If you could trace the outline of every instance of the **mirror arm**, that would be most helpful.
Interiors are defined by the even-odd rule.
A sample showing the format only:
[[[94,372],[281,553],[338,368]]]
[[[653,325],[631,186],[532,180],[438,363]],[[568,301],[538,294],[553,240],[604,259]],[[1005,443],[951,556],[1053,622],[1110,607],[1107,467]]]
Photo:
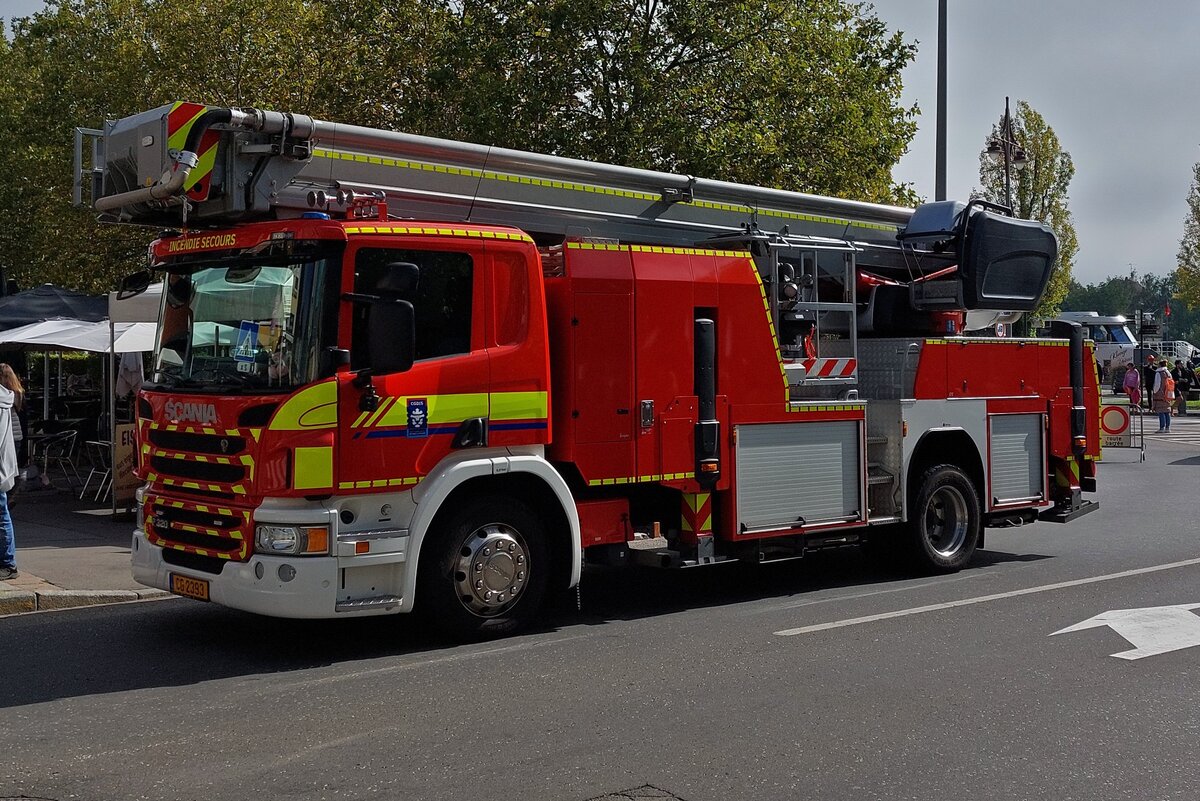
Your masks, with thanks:
[[[363,412],[374,412],[378,407],[380,399],[373,382],[371,369],[367,368],[357,372],[351,383],[355,388],[363,390],[359,400],[359,409]]]

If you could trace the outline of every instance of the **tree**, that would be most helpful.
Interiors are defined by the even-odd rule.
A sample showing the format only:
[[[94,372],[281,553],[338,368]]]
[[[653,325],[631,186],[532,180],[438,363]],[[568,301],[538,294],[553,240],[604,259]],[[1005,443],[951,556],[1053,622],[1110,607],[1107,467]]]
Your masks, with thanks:
[[[1070,154],[1063,149],[1058,137],[1042,116],[1025,101],[1017,101],[1012,120],[1013,139],[1027,153],[1028,161],[1023,170],[1012,170],[1014,213],[1016,217],[1038,220],[1048,225],[1058,238],[1059,255],[1045,292],[1033,316],[1046,320],[1056,314],[1069,289],[1072,269],[1078,249],[1078,242],[1068,204],[1068,192],[1075,170]],[[980,153],[980,178],[983,189],[979,194],[990,202],[1005,204],[1005,180],[1003,164],[996,164],[988,155],[986,149]],[[1003,121],[1003,117],[993,128],[988,140],[1000,138]]]
[[[431,31],[449,15],[432,13],[421,0],[357,0],[353,3],[311,3],[304,0],[214,0],[198,4],[181,0],[49,0],[45,10],[16,22],[11,43],[0,48],[0,256],[7,273],[24,287],[47,282],[91,292],[105,291],[143,262],[148,231],[96,223],[90,210],[70,208],[73,130],[184,99],[219,105],[299,109],[321,117],[387,125],[409,100],[425,91],[420,83],[438,49],[421,49],[437,38]]]
[[[1127,276],[1111,276],[1096,284],[1082,285],[1071,279],[1069,290],[1062,303],[1062,310],[1079,311],[1096,311],[1103,315],[1125,314],[1129,319],[1131,329],[1137,329],[1136,316],[1137,311],[1152,313],[1157,321],[1166,324],[1168,338],[1200,343],[1200,316],[1195,308],[1179,301],[1181,290],[1178,280],[1179,272],[1165,276],[1145,273],[1138,277],[1132,270]],[[1170,317],[1164,315],[1168,305],[1171,310]]]
[[[23,286],[47,281],[90,291],[106,290],[143,260],[148,231],[96,224],[90,211],[69,207],[73,130],[181,100],[297,111],[319,118],[864,200],[891,202],[911,200],[910,188],[892,185],[890,172],[914,133],[916,108],[900,106],[901,77],[916,48],[889,31],[866,4],[819,0],[343,0],[48,0],[45,10],[16,21],[11,42],[0,41],[0,261]]]
[[[1191,307],[1200,307],[1200,162],[1193,166],[1193,178],[1187,198],[1188,211],[1184,221],[1184,229],[1177,258],[1178,262],[1175,274],[1179,289],[1179,297]]]
[[[548,0],[466,0],[451,36],[450,58],[431,99],[443,113],[422,115],[439,134],[568,156],[858,199],[891,202],[910,198],[906,188],[893,185],[889,173],[914,134],[916,107],[900,107],[901,73],[916,51],[899,33],[892,33],[862,4],[845,4],[836,0]]]

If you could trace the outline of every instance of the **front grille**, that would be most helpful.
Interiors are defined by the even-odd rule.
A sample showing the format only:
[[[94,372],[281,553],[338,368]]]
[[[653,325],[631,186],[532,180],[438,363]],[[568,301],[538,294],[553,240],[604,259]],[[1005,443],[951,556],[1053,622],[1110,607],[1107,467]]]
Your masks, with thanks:
[[[190,479],[227,484],[237,483],[246,477],[245,466],[238,464],[224,464],[167,457],[155,456],[150,459],[151,468],[156,472]]]
[[[227,436],[160,429],[151,429],[149,435],[150,442],[154,445],[168,450],[183,451],[201,454],[226,455],[241,453],[246,447],[246,439],[239,436]]]
[[[216,491],[184,486],[176,482],[170,484],[171,492],[186,495],[195,496],[199,500],[214,500],[233,501],[240,497],[235,493]]]
[[[203,560],[246,561],[253,552],[253,526],[249,510],[242,506],[254,492],[254,431],[243,428],[227,430],[177,424],[159,424],[151,422],[142,427],[145,446],[140,468],[149,485],[144,507],[146,516],[145,530],[148,540],[164,549],[164,553],[185,554],[184,558],[200,560],[197,565],[208,564]]]
[[[241,519],[235,516],[228,516],[215,512],[200,511],[195,509],[175,508],[164,505],[159,505],[154,513],[168,523],[180,523],[193,526],[232,530],[239,527]]]
[[[147,494],[144,504],[146,534],[149,541],[166,549],[228,561],[244,561],[252,552],[251,544],[253,525],[248,511],[215,504],[204,499],[190,499],[172,493],[175,497],[167,498],[155,494]]]
[[[167,538],[172,542],[205,550],[226,552],[240,549],[240,542],[221,537],[216,537],[206,534],[170,528],[165,530],[155,525],[154,530],[158,536]]]

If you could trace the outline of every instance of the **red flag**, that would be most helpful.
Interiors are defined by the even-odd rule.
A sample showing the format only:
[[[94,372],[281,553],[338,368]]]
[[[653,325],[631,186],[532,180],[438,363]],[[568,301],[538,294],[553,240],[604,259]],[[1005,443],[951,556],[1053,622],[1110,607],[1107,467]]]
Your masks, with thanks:
[[[1165,305],[1164,312],[1164,317],[1168,319],[1171,315],[1171,308],[1169,303]]]

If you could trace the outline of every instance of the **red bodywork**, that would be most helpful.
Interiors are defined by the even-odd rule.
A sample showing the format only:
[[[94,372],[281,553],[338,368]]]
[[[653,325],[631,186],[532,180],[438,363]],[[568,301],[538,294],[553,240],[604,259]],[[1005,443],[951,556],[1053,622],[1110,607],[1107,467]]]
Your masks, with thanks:
[[[149,484],[146,499],[147,535],[154,544],[220,559],[247,560],[253,546],[253,510],[264,498],[400,491],[425,479],[451,451],[452,439],[464,417],[486,417],[491,448],[541,445],[577,491],[584,547],[631,539],[638,491],[664,487],[698,497],[695,525],[703,524],[712,509],[712,531],[726,541],[806,532],[796,525],[784,532],[742,532],[731,496],[735,481],[733,433],[740,424],[866,420],[866,403],[792,405],[769,308],[756,266],[744,252],[566,243],[562,272],[544,279],[538,252],[529,237],[515,230],[459,224],[305,219],[247,225],[238,229],[159,240],[153,250],[160,263],[185,253],[245,250],[282,235],[346,242],[340,290],[354,292],[354,254],[371,246],[466,251],[475,263],[470,353],[420,362],[407,372],[375,377],[381,407],[373,413],[360,411],[361,391],[349,369],[286,396],[225,397],[204,394],[143,392],[139,402],[140,474]],[[987,411],[1046,413],[1049,469],[1090,476],[1099,441],[1095,372],[1086,371],[1088,451],[1081,457],[1072,450],[1067,348],[1060,342],[925,340],[915,371],[915,399],[987,398]],[[696,481],[697,394],[694,387],[693,324],[701,316],[716,322],[716,415],[722,433],[720,478],[708,489]],[[420,399],[430,410],[428,436],[408,437],[403,413],[406,399]],[[329,454],[328,486],[297,478],[308,459]],[[350,299],[339,303],[338,347],[350,349]],[[841,528],[867,525],[866,513]]]

